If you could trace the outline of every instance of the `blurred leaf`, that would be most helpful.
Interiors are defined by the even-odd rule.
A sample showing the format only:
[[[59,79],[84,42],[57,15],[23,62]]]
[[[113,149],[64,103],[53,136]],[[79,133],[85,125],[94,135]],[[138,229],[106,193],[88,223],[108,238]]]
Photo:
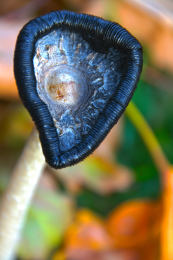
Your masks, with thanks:
[[[172,107],[173,91],[169,92],[165,91],[164,86],[164,84],[162,89],[152,85],[143,80],[141,80],[139,86],[136,91],[133,99],[149,123],[153,130],[161,145],[165,151],[168,156],[169,161],[173,161],[173,155],[172,151],[173,143],[172,135],[173,131],[173,123],[172,125],[173,111]],[[162,140],[161,134],[164,138]]]
[[[23,235],[20,243],[19,252],[18,250],[19,256],[23,259],[45,259],[52,249],[62,243],[63,236],[66,229],[72,221],[73,213],[73,204],[71,200],[66,196],[57,192],[49,190],[39,188],[35,195],[34,200],[28,214],[27,221],[23,231]]]
[[[143,182],[135,183],[128,191],[121,193],[114,193],[104,196],[98,194],[90,190],[84,189],[78,194],[76,196],[77,203],[78,207],[83,207],[88,208],[97,213],[103,216],[107,216],[113,209],[121,203],[126,201],[129,200],[137,198],[147,198],[147,199],[151,198],[155,199],[159,197],[160,195],[160,184],[158,180],[156,179],[150,179],[150,180]]]
[[[173,161],[173,155],[172,151],[173,143],[173,138],[171,137],[173,132],[173,126],[172,122],[173,114],[173,109],[170,109],[172,105],[173,94],[167,92],[162,89],[154,87],[146,82],[147,81],[140,80],[139,85],[134,95],[133,100],[137,105],[144,116],[149,123],[153,130],[167,156],[170,161]],[[159,175],[153,162],[141,138],[138,134],[136,130],[129,120],[125,117],[124,132],[124,137],[117,153],[118,161],[122,162],[121,163],[133,168],[136,176],[136,181],[146,181],[152,178],[158,179]]]
[[[145,200],[138,200],[134,201],[131,201],[124,203],[112,211],[106,222],[107,222],[107,228],[113,239],[115,248],[135,248],[143,246],[147,243],[149,244],[153,240],[157,238],[160,232],[161,214],[161,203],[157,201],[158,202],[153,202]]]
[[[29,115],[21,104],[14,102],[9,102],[5,101],[0,103],[0,189],[4,189],[8,182],[10,173],[20,155],[22,149],[27,138],[30,133],[33,126],[31,119]]]
[[[165,174],[165,179],[163,197],[163,215],[162,219],[161,238],[161,259],[164,260],[169,260],[173,259],[173,246],[172,248],[173,242],[173,165],[170,165],[169,169],[167,169],[167,171]]]
[[[23,6],[24,5],[28,3],[30,1],[28,0],[19,1],[17,0],[9,0],[8,2],[4,0],[1,0],[1,8],[0,13],[1,15],[12,11],[17,9],[18,8],[22,8]]]
[[[58,250],[53,256],[51,259],[52,260],[66,260],[66,255],[64,251],[65,250]]]
[[[139,253],[133,250],[134,251],[126,250],[103,250],[99,251],[91,250],[81,250],[77,249],[79,250],[72,250],[69,252],[67,252],[67,258],[65,259],[72,260],[112,260],[141,260],[143,259],[139,258]],[[60,259],[55,259],[58,260],[62,260]],[[147,260],[149,260],[148,258]]]
[[[17,148],[21,148],[29,135],[33,127],[32,121],[28,113],[24,107],[20,104],[10,103],[6,108],[4,112],[0,111],[1,112],[0,125],[0,142],[1,146],[6,147],[8,147],[12,149]]]
[[[76,249],[91,250],[89,249],[96,250],[107,250],[111,248],[112,244],[112,242],[104,227],[104,224],[102,220],[91,212],[92,211],[86,210],[81,210],[77,212],[76,217],[74,222],[68,229],[66,233],[65,240],[65,247],[67,251]]]
[[[86,186],[97,192],[101,194],[106,194],[110,193],[114,191],[121,191],[126,189],[132,184],[133,180],[133,175],[131,171],[125,167],[119,165],[99,156],[91,155],[82,162],[72,167],[65,168],[61,170],[56,172],[58,175],[64,182],[68,187],[73,189],[77,185],[81,187]]]

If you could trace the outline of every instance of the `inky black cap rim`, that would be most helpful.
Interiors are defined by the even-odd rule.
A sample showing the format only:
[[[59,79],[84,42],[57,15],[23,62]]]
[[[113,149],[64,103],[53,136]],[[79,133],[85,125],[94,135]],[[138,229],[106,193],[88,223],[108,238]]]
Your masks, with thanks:
[[[72,165],[80,161],[93,152],[96,147],[100,144],[109,131],[118,120],[121,115],[128,104],[132,96],[138,82],[142,67],[142,48],[138,41],[128,32],[118,24],[93,16],[66,11],[55,11],[34,19],[25,25],[19,34],[16,45],[14,60],[14,70],[16,81],[21,99],[31,115],[39,132],[42,148],[47,162],[51,167],[60,168]]]

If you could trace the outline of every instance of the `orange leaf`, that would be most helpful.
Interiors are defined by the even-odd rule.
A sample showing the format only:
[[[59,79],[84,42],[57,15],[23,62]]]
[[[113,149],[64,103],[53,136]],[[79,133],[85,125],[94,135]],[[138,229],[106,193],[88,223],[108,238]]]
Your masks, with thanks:
[[[159,232],[160,216],[161,210],[160,206],[158,202],[142,201],[138,200],[134,201],[128,202],[120,206],[112,212],[110,216],[107,221],[107,227],[109,232],[113,238],[114,242],[115,248],[128,248],[140,246],[144,245],[146,242],[150,241],[157,236]]]
[[[101,250],[106,249],[104,250],[111,248],[112,245],[111,240],[104,227],[102,220],[89,211],[87,210],[81,210],[77,213],[75,222],[69,228],[66,234],[65,241],[65,242],[67,249],[86,249]]]
[[[161,259],[164,260],[173,260],[173,166],[171,167],[170,167],[166,174],[165,185],[163,196],[163,207],[164,211],[162,224],[161,243],[161,250],[162,255]]]

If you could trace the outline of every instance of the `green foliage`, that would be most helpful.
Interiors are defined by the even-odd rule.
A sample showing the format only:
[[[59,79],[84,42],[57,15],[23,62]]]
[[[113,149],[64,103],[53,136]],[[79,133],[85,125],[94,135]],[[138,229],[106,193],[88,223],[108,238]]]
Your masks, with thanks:
[[[100,215],[105,217],[114,209],[121,203],[130,200],[138,198],[147,199],[145,198],[155,199],[159,197],[160,195],[160,187],[158,179],[151,179],[147,181],[135,183],[129,190],[122,193],[114,193],[107,195],[103,196],[94,192],[90,190],[84,189],[78,194],[77,199],[76,197],[78,207],[84,208],[88,208]]]
[[[155,134],[167,156],[169,160],[173,162],[173,155],[172,151],[173,143],[173,138],[171,137],[173,132],[173,126],[172,122],[173,114],[173,109],[170,109],[172,105],[173,94],[166,92],[166,91],[150,85],[143,80],[141,80],[134,96],[133,100],[146,119],[149,124],[153,130]],[[159,177],[158,173],[149,153],[144,144],[141,138],[134,127],[128,119],[129,118],[125,118],[125,124],[123,137],[122,142],[117,154],[119,161],[123,164],[127,165],[135,170],[136,181],[145,181],[154,178],[158,179]]]
[[[58,192],[49,190],[45,188],[43,189],[39,188],[36,193],[35,197],[28,214],[27,219],[26,225],[24,227],[22,238],[21,240],[18,255],[23,259],[45,259],[45,258],[53,248],[57,247],[62,241],[64,232],[72,221],[73,214],[74,210],[72,201],[69,197]]]

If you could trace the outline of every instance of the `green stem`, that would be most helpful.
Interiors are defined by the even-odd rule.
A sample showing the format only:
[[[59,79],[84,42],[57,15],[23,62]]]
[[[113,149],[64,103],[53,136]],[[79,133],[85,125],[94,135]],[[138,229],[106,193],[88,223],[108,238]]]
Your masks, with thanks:
[[[165,179],[166,177],[165,175],[170,164],[165,156],[163,151],[156,138],[152,130],[140,112],[137,108],[134,103],[131,102],[128,106],[126,110],[126,113],[129,118],[134,125],[141,136],[153,159],[159,171],[161,172],[164,183],[165,183]]]

